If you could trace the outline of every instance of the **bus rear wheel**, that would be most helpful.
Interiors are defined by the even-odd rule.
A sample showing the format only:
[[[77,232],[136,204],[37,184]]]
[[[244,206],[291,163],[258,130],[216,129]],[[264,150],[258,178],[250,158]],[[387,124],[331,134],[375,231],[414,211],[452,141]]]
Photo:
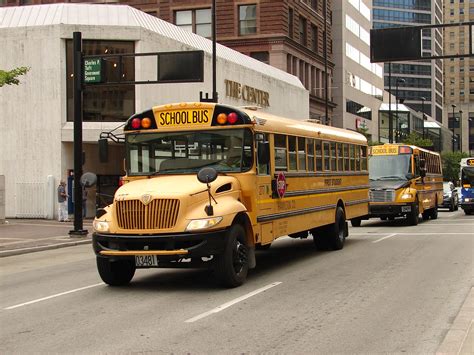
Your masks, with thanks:
[[[351,219],[351,225],[354,227],[360,227],[361,225],[361,219],[359,218],[353,218],[355,219]]]
[[[246,279],[249,267],[248,252],[248,248],[246,240],[246,234],[244,228],[238,224],[234,224],[228,231],[226,237],[226,241],[223,253],[216,256],[215,270],[216,278],[221,285],[232,288],[242,285]]]
[[[101,278],[104,282],[111,286],[120,286],[128,284],[132,279],[135,273],[136,268],[133,262],[129,260],[111,261],[107,258],[97,257],[96,259],[98,271]]]
[[[336,207],[335,223],[322,227],[313,229],[312,231],[314,244],[318,250],[339,250],[343,248],[345,240],[347,233],[346,223],[344,210],[340,207]]]
[[[436,220],[438,217],[438,207],[437,203],[436,203],[434,208],[430,210],[430,217],[432,220]]]

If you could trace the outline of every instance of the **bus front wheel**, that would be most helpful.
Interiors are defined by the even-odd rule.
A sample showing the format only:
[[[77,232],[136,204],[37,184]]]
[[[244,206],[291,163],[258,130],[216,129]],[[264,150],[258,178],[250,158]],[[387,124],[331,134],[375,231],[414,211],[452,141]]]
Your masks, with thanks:
[[[136,268],[133,262],[129,260],[111,261],[107,258],[97,257],[97,266],[99,274],[102,280],[106,283],[111,286],[120,286],[128,284],[134,276]]]
[[[244,228],[238,224],[234,224],[228,231],[226,237],[226,241],[223,253],[216,256],[215,271],[218,282],[226,287],[236,287],[241,285],[245,282],[249,268],[248,255],[248,247],[246,241],[246,234]]]
[[[407,216],[408,223],[413,226],[414,226],[418,225],[419,219],[419,203],[417,198],[412,206],[411,211]]]

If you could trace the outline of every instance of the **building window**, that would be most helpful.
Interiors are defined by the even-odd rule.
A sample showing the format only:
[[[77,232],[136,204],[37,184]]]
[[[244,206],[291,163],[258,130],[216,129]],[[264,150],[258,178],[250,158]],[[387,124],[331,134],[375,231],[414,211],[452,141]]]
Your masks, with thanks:
[[[175,23],[177,26],[190,32],[192,32],[204,37],[210,38],[212,35],[212,29],[211,8],[202,9],[179,11],[175,11]]]
[[[346,112],[351,113],[365,119],[370,120],[372,119],[372,111],[370,108],[356,102],[355,101],[347,100],[346,103]]]
[[[294,13],[292,8],[289,8],[288,17],[288,29],[289,37],[292,38],[293,38],[294,28]]]
[[[318,53],[318,29],[315,25],[311,25],[311,48],[314,53]]]
[[[243,5],[239,7],[239,35],[245,35],[254,34],[257,32],[256,13],[256,5]]]
[[[135,111],[135,85],[107,86],[97,86],[87,85],[83,92],[83,121],[126,121]],[[83,51],[84,55],[119,54],[135,52],[135,45],[133,41],[89,40],[83,40]],[[135,62],[134,57],[130,57],[122,58],[122,66],[120,69],[118,57],[108,57],[104,62],[104,74],[108,81],[135,81]],[[73,84],[73,40],[66,40],[66,47],[67,114],[67,121],[74,121]]]
[[[264,63],[269,64],[269,52],[265,51],[261,51],[263,52],[251,52],[249,56]]]
[[[303,44],[301,45],[306,46],[307,42],[307,23],[305,18],[300,16],[299,21],[299,34],[300,44]]]

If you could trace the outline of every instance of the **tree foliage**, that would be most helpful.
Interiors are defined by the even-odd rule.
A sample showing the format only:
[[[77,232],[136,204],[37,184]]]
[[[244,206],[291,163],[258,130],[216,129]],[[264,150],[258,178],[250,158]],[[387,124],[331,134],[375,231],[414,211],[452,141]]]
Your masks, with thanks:
[[[460,162],[462,158],[467,158],[469,154],[459,151],[453,152],[444,152],[441,154],[443,169],[443,176],[445,180],[456,182],[459,178],[460,166]]]
[[[432,148],[434,144],[432,140],[430,139],[426,139],[422,138],[419,134],[415,132],[411,132],[405,139],[403,139],[402,143],[410,145],[414,145],[420,147],[428,148]]]
[[[375,145],[379,145],[383,144],[383,143],[376,141],[372,141],[371,136],[372,138],[371,134],[368,133],[369,129],[368,128],[364,128],[360,127],[358,129],[357,127],[357,132],[360,133],[365,136],[368,142],[368,145],[371,146]]]
[[[5,85],[18,85],[19,81],[18,77],[27,73],[30,69],[29,67],[20,67],[9,71],[0,70],[0,87],[2,87]]]

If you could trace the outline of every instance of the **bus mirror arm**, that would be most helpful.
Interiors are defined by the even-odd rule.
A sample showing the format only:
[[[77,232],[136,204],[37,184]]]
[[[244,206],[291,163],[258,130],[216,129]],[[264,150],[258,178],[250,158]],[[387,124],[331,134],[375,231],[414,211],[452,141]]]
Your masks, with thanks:
[[[197,175],[197,179],[202,183],[204,183],[207,185],[207,189],[209,201],[209,205],[205,205],[205,211],[208,216],[212,216],[213,214],[213,209],[212,202],[213,200],[216,205],[218,203],[217,202],[213,196],[212,196],[210,188],[210,183],[216,180],[217,178],[217,171],[213,168],[209,167],[205,167],[201,169],[200,169]]]

